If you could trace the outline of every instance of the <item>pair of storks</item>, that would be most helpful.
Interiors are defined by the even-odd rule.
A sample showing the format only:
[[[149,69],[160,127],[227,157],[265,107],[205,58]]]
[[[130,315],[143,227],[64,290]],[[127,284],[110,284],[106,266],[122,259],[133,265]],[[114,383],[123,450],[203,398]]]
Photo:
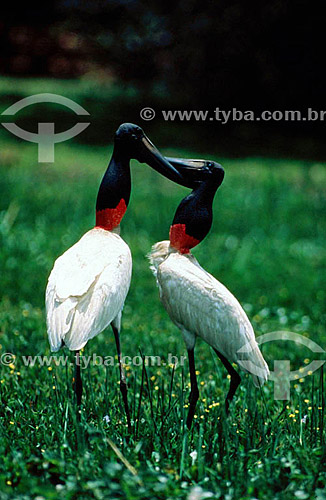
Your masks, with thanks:
[[[253,329],[244,311],[234,296],[220,283],[200,266],[189,250],[206,238],[212,223],[212,207],[214,196],[224,177],[224,169],[216,162],[201,160],[188,160],[163,157],[138,126],[126,123],[121,125],[115,134],[113,155],[100,185],[96,206],[96,224],[80,240],[57,259],[49,278],[46,293],[47,327],[51,351],[57,351],[64,345],[76,353],[75,388],[77,404],[81,405],[82,389],[79,353],[89,340],[111,325],[115,337],[120,370],[120,386],[129,428],[131,427],[127,396],[127,386],[121,357],[120,340],[121,314],[130,285],[132,265],[130,249],[120,236],[120,223],[127,209],[131,191],[130,160],[135,159],[150,166],[174,182],[193,189],[191,193],[179,204],[170,230],[169,241],[163,241],[154,245],[149,256],[152,270],[156,278],[162,302],[173,322],[180,328],[188,351],[191,388],[187,427],[191,426],[199,394],[197,385],[194,355],[196,336],[201,337],[214,349],[231,376],[230,387],[226,400],[227,410],[241,379],[231,363],[237,363],[246,371],[248,365],[240,363],[245,357],[255,367],[252,374],[255,385],[261,386],[267,378],[269,371],[256,342]]]

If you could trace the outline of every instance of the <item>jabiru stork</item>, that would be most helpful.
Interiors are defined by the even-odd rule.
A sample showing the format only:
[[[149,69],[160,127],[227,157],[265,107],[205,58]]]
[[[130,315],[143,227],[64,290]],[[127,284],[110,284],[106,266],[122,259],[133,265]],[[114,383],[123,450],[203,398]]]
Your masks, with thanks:
[[[224,170],[218,163],[207,161],[194,160],[188,163],[190,169],[198,168],[200,180],[191,193],[182,200],[177,209],[170,229],[169,240],[156,243],[149,254],[150,266],[158,285],[160,298],[172,321],[181,331],[188,352],[191,388],[186,426],[191,427],[199,394],[196,375],[194,352],[196,338],[201,337],[213,348],[230,375],[230,386],[225,402],[227,411],[241,379],[231,363],[236,363],[246,372],[248,366],[255,366],[251,373],[255,385],[259,387],[266,381],[269,375],[269,369],[259,349],[252,326],[245,312],[236,298],[223,284],[202,268],[190,250],[201,242],[209,232],[212,222],[212,207],[214,196],[224,177]],[[181,161],[185,167],[187,160],[168,159],[175,166]],[[252,365],[240,362],[246,358]]]
[[[120,335],[122,310],[130,285],[132,269],[132,261],[130,249],[120,236],[120,223],[127,209],[131,191],[130,162],[132,158],[148,165],[170,179],[181,184],[187,185],[181,174],[163,157],[140,128],[135,124],[126,123],[121,125],[115,133],[113,155],[99,187],[96,205],[96,226],[84,234],[81,239],[56,260],[48,280],[46,291],[46,310],[47,330],[51,351],[57,352],[63,345],[76,352],[74,388],[76,395],[77,405],[80,406],[82,398],[82,385],[79,353],[88,341],[104,330],[110,324],[115,337],[120,373],[120,386],[129,428],[131,424],[127,398],[127,385],[121,358]]]

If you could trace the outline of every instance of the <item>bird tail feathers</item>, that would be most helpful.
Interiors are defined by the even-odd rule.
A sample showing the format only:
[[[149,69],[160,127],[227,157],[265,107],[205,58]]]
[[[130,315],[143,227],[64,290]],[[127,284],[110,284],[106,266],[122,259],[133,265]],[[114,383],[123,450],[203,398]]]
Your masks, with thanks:
[[[245,359],[238,360],[238,364],[246,371],[252,375],[253,382],[256,387],[262,387],[268,379],[270,374],[268,366],[257,344],[251,351],[249,358]]]

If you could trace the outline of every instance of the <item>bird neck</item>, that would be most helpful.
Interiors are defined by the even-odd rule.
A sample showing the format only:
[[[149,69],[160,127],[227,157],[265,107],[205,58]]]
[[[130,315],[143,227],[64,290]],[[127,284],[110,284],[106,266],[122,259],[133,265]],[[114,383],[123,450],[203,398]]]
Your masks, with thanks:
[[[208,183],[201,182],[187,197],[183,199],[178,207],[172,224],[170,228],[170,245],[182,254],[190,253],[190,249],[196,246],[203,240],[210,230],[212,222],[212,204],[218,186],[214,186],[212,183]]]
[[[111,160],[102,180],[98,193],[96,205],[96,222],[95,227],[99,227],[109,231],[112,231],[118,227],[127,209],[129,201],[131,188],[130,165],[130,158],[123,154],[117,145],[115,145]]]

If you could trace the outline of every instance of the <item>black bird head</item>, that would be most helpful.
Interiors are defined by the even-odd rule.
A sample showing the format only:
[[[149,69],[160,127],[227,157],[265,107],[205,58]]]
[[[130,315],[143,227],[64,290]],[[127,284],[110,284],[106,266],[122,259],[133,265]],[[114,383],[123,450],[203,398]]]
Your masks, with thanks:
[[[114,156],[129,159],[135,159],[142,163],[147,163],[152,168],[171,180],[182,184],[183,179],[181,174],[165,159],[139,126],[131,123],[123,123],[118,129],[115,134],[114,143],[115,143]]]
[[[202,160],[202,164],[200,174],[194,174],[196,179],[195,186],[192,192],[182,200],[177,209],[170,230],[170,244],[181,253],[189,253],[190,249],[200,243],[206,236],[211,228],[213,215],[212,206],[215,194],[224,179],[224,169],[217,162]],[[192,160],[196,162],[201,160]]]

